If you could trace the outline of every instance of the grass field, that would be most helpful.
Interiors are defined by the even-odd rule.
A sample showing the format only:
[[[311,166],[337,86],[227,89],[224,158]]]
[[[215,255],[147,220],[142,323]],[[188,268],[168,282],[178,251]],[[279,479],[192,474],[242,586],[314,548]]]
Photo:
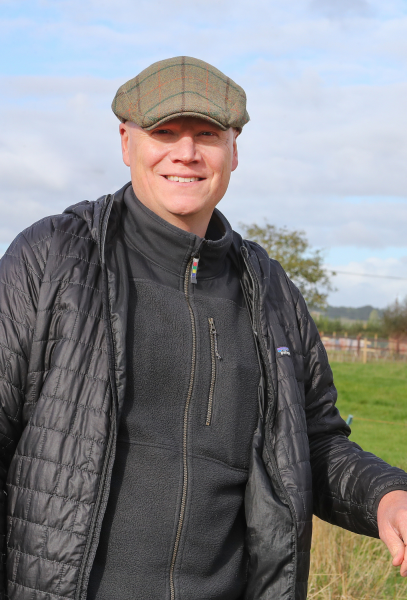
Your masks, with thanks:
[[[407,363],[334,363],[332,367],[339,396],[337,405],[344,419],[351,413],[354,418],[351,438],[363,448],[376,454],[392,465],[407,469]],[[308,599],[327,600],[407,600],[407,581],[399,576],[399,570],[392,567],[390,554],[382,542],[378,540],[356,535],[325,523],[315,518],[311,562],[310,581]]]
[[[354,418],[351,426],[352,432],[351,439],[362,446],[364,450],[370,451],[379,456],[391,464],[407,470],[407,363],[388,362],[366,363],[331,363],[334,375],[334,381],[338,391],[338,399],[337,406],[345,420],[350,413]]]

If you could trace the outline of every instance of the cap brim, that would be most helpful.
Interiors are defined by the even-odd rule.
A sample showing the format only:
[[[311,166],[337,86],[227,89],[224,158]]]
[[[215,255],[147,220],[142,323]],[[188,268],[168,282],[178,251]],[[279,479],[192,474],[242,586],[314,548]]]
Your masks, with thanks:
[[[225,126],[215,119],[205,114],[194,112],[189,112],[185,111],[183,112],[175,113],[164,117],[160,119],[153,124],[142,128],[146,130],[151,130],[162,124],[166,123],[171,120],[182,117],[187,117],[191,118],[192,117],[202,119],[212,123],[219,127],[221,130],[225,131],[230,128]]]

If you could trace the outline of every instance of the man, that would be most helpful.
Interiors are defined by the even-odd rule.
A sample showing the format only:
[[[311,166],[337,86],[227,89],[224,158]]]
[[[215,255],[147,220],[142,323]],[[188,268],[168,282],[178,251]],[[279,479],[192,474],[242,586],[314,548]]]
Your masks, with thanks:
[[[241,239],[215,207],[225,194],[231,173],[238,165],[237,138],[248,119],[244,90],[213,67],[194,58],[180,57],[157,62],[118,90],[112,108],[119,118],[124,163],[130,167],[132,181],[115,194],[71,206],[61,215],[45,218],[20,234],[0,262],[0,365],[2,476],[6,567],[2,596],[12,600],[95,599],[225,600],[306,599],[312,514],[351,530],[384,539],[403,575],[407,574],[407,475],[348,441],[349,430],[335,407],[336,394],[326,354],[302,297],[281,268],[258,245]]]

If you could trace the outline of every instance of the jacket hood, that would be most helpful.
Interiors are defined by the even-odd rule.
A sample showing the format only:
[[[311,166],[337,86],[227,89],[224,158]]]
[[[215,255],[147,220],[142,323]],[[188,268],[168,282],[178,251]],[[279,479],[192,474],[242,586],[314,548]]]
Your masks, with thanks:
[[[109,221],[109,237],[114,235],[120,216],[124,193],[127,188],[132,182],[128,182],[119,190],[113,194],[109,194],[102,196],[95,201],[83,201],[65,209],[63,213],[70,214],[74,214],[87,223],[91,236],[97,243],[102,264],[104,261],[104,247],[106,235],[107,224]],[[102,233],[102,221],[107,210],[110,214],[104,225],[105,229]]]
[[[101,209],[105,202],[107,196],[103,196],[93,202],[85,200],[68,207],[64,210],[64,214],[73,214],[77,216],[87,223],[92,237],[96,241],[98,241],[99,233],[99,228]]]

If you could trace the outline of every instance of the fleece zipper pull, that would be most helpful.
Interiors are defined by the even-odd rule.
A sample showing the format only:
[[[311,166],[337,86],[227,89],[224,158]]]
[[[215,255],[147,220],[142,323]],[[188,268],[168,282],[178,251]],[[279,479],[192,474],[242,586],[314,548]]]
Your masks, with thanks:
[[[219,353],[218,350],[218,342],[217,344],[218,335],[213,318],[209,318],[208,321],[209,321],[210,331],[211,335],[213,339],[214,349],[214,353],[216,357],[220,360],[222,360],[222,358]]]
[[[193,284],[197,284],[197,273],[199,261],[199,259],[198,257],[194,257],[193,259],[191,271],[191,283]]]

